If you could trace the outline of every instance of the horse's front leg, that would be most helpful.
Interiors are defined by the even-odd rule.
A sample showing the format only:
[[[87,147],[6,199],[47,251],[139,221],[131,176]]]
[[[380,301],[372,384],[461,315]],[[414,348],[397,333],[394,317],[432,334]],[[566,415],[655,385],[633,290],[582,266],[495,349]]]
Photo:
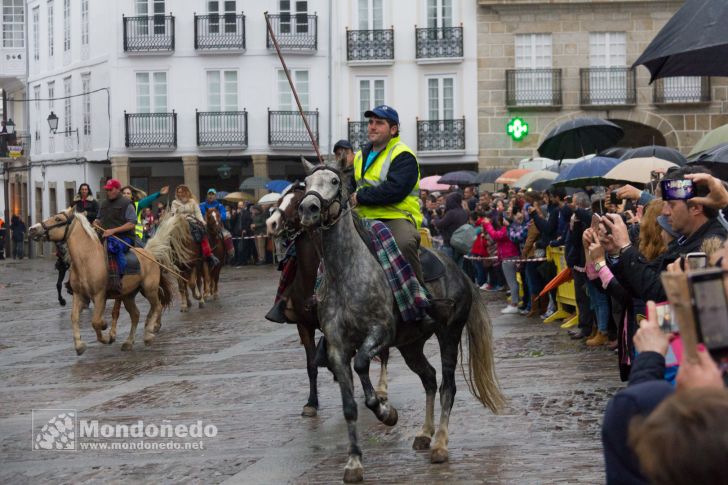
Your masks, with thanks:
[[[72,308],[71,317],[72,331],[74,342],[74,346],[78,356],[82,355],[85,351],[87,347],[86,343],[81,339],[79,322],[82,309],[85,302],[84,298],[77,292],[74,292],[72,299]]]
[[[387,347],[381,335],[377,337],[377,332],[368,335],[354,357],[354,369],[359,376],[365,395],[365,401],[366,405],[383,424],[390,426],[394,426],[397,422],[398,418],[398,414],[395,408],[379,398],[375,392],[369,376],[369,369],[371,359]]]
[[[111,329],[109,333],[109,345],[115,341],[117,333],[117,325],[120,314],[121,299],[116,299],[113,306],[112,311],[112,318]]]
[[[310,390],[308,400],[303,409],[302,416],[307,417],[313,417],[317,415],[318,406],[317,377],[318,369],[315,360],[316,343],[315,342],[315,327],[301,323],[297,325],[300,338],[306,353],[307,371],[309,379]]]
[[[96,334],[98,341],[105,344],[109,343],[108,336],[103,336],[103,330],[105,327],[105,323],[103,318],[105,309],[106,299],[105,289],[93,296],[94,307],[91,320],[92,326]]]

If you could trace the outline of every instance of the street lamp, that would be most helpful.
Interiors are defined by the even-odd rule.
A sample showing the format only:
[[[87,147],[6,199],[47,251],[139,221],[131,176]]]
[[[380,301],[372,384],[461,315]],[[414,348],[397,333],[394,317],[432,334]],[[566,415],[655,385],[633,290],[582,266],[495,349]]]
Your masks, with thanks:
[[[52,110],[47,119],[50,129],[53,134],[66,134],[75,133],[77,136],[77,144],[79,141],[79,129],[57,132],[58,124],[58,118]]]
[[[217,170],[219,174],[222,179],[226,179],[230,178],[232,170],[230,166],[225,163],[223,163],[223,165],[217,168]]]
[[[15,132],[15,126],[16,126],[12,119],[8,119],[8,120],[6,123],[6,128],[7,132],[9,135],[13,135]]]

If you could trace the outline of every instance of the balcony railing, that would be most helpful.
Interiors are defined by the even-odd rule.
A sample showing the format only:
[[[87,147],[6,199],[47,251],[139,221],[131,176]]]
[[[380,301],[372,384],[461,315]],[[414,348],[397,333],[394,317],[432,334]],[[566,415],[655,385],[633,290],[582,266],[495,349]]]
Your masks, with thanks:
[[[171,15],[154,15],[150,16],[123,17],[123,46],[125,52],[159,52],[174,51],[175,47],[175,17]]]
[[[277,147],[311,147],[311,141],[303,121],[298,111],[274,111],[268,110],[268,141],[270,146]],[[319,136],[319,115],[318,110],[314,111],[304,111],[306,118],[318,144]]]
[[[245,14],[240,14],[228,13],[225,14],[195,15],[194,29],[195,49],[202,50],[221,50],[225,49],[234,50],[243,50],[246,48],[245,37]]]
[[[461,119],[435,120],[417,120],[417,143],[418,151],[422,152],[433,151],[457,151],[465,149],[465,117]]]
[[[352,144],[355,150],[359,149],[368,142],[368,121],[352,121],[348,120],[348,139]]]
[[[562,105],[562,69],[508,69],[506,73],[506,106],[511,107],[557,107]]]
[[[304,51],[313,51],[317,50],[317,15],[310,15],[303,13],[298,14],[285,14],[269,15],[271,26],[281,49]],[[266,45],[268,49],[273,48],[273,43],[268,33],[266,31]]]
[[[177,115],[174,111],[170,113],[125,113],[125,146],[131,149],[139,149],[143,148],[152,149],[175,149],[177,145]]]
[[[196,123],[197,145],[201,147],[234,147],[247,148],[248,144],[247,111],[208,112],[196,112]]]
[[[422,59],[449,58],[463,58],[463,26],[458,27],[426,28],[415,28],[416,46],[416,59]]]
[[[363,61],[394,60],[394,29],[368,30],[347,30],[347,61]]]
[[[615,106],[636,104],[636,80],[634,70],[627,67],[608,67],[604,68],[580,68],[581,92],[581,106],[601,106],[608,105]]]
[[[654,84],[653,98],[655,104],[680,104],[709,103],[711,100],[711,85],[709,77],[671,77],[657,79]]]

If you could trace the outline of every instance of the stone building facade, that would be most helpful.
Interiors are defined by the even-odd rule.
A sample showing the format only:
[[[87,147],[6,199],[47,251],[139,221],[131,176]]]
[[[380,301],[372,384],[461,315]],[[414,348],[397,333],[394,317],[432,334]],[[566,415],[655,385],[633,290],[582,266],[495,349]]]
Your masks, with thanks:
[[[625,128],[626,135],[620,146],[667,145],[687,154],[705,133],[728,122],[728,78],[681,78],[649,85],[649,71],[641,66],[633,70],[629,68],[684,1],[657,0],[478,0],[478,54],[479,166],[483,168],[495,166],[512,166],[525,158],[538,156],[536,149],[550,130],[565,120],[581,116],[592,116],[611,120]],[[528,123],[529,134],[518,142],[508,135],[506,126],[517,117]]]

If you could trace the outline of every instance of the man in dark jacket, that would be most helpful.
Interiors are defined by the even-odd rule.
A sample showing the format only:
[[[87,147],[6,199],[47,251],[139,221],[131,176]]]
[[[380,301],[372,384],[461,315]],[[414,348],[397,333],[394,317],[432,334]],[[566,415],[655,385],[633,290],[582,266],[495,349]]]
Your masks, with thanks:
[[[468,221],[468,214],[462,206],[462,196],[459,192],[455,192],[447,196],[444,214],[440,217],[436,217],[433,221],[443,239],[443,246],[442,250],[450,255],[455,261],[459,261],[461,255],[451,247],[450,242],[452,236],[456,229],[460,227]]]
[[[718,219],[718,211],[703,205],[683,200],[669,200],[665,204],[662,214],[668,216],[671,227],[682,235],[674,245],[670,245],[665,253],[650,262],[644,261],[639,252],[630,242],[627,227],[620,216],[613,215],[603,218],[604,224],[611,230],[611,235],[602,234],[600,241],[608,255],[607,262],[613,274],[626,289],[641,299],[661,302],[667,299],[659,274],[666,269],[669,264],[688,253],[700,251],[703,241],[710,238],[725,240],[728,234]],[[666,179],[683,179],[686,174],[697,173],[710,173],[706,168],[699,166],[687,166],[670,173]],[[702,185],[694,185],[695,195],[702,198],[708,195],[709,189]]]
[[[578,332],[571,336],[575,339],[586,338],[590,336],[595,317],[587,291],[588,279],[585,272],[585,255],[582,240],[583,233],[589,226],[591,222],[590,197],[584,192],[580,192],[574,195],[574,201],[575,207],[572,219],[567,227],[567,231],[565,239],[565,259],[567,266],[571,268],[574,281],[575,297],[578,308],[579,321]]]
[[[529,214],[533,219],[534,223],[539,230],[541,237],[537,247],[543,249],[547,247],[558,235],[559,211],[564,204],[566,193],[564,189],[560,188],[553,188],[548,191],[547,219],[542,218],[535,212],[535,208],[530,209]]]

